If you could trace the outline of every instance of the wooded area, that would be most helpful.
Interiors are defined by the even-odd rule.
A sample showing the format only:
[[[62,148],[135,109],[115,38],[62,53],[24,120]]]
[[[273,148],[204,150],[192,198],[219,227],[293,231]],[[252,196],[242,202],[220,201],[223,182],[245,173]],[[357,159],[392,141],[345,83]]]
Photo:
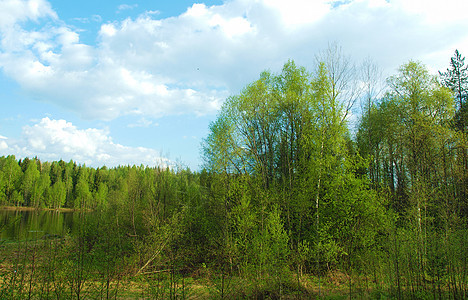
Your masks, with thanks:
[[[426,297],[460,299],[467,298],[468,218],[468,73],[463,57],[456,51],[447,70],[434,77],[421,62],[409,61],[383,84],[377,68],[369,61],[358,67],[335,46],[317,55],[317,68],[309,71],[289,60],[278,75],[266,71],[238,94],[227,98],[202,145],[204,168],[199,173],[184,169],[131,166],[91,168],[71,162],[42,162],[36,159],[17,160],[14,156],[0,157],[0,205],[58,208],[65,207],[93,211],[85,228],[75,239],[83,260],[71,259],[71,263],[93,262],[90,272],[106,265],[107,269],[101,275],[111,281],[123,276],[170,270],[174,276],[211,278],[218,297],[280,297],[287,295],[307,298],[322,295],[324,282],[334,274],[343,274],[349,294],[421,299]],[[361,102],[357,129],[350,129],[349,119],[356,118],[356,104]],[[227,285],[234,278],[244,283],[236,285]],[[174,289],[169,296],[183,297]]]

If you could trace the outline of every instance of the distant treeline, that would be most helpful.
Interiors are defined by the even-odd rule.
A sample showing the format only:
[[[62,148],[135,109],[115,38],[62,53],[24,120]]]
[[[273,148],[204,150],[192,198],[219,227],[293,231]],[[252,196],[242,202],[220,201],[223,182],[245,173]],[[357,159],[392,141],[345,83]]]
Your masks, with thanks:
[[[462,298],[467,296],[468,218],[468,122],[467,111],[468,71],[461,56],[457,51],[447,71],[433,77],[422,63],[412,61],[400,67],[398,74],[387,79],[384,93],[379,86],[377,69],[368,63],[360,71],[335,47],[318,56],[320,62],[312,73],[288,61],[279,75],[265,72],[238,95],[227,98],[203,145],[204,168],[201,172],[143,167],[91,168],[61,161],[48,163],[33,159],[16,160],[13,156],[0,158],[0,200],[2,204],[57,208],[64,207],[112,211],[118,228],[125,233],[139,270],[156,270],[173,266],[186,270],[207,270],[211,273],[250,279],[254,289],[266,288],[280,296],[285,288],[301,290],[301,277],[305,274],[321,275],[338,270],[346,274],[350,290],[371,286],[373,292],[382,291],[398,298],[408,297],[419,298],[428,293],[438,297]],[[351,137],[347,120],[357,99],[364,99],[355,137]]]
[[[172,180],[180,173],[190,173],[190,177],[197,176],[188,171],[175,172],[166,168],[137,166],[121,166],[109,169],[107,167],[95,168],[79,165],[75,161],[65,162],[63,160],[51,162],[43,162],[37,158],[27,158],[16,160],[14,155],[0,157],[0,205],[11,206],[21,206],[43,208],[101,209],[107,206],[109,197],[116,198],[135,198],[134,193],[138,193],[138,200],[145,198],[153,198],[157,196],[150,193],[158,188],[158,195],[164,194],[161,187],[162,181]],[[164,183],[166,189],[172,185]]]

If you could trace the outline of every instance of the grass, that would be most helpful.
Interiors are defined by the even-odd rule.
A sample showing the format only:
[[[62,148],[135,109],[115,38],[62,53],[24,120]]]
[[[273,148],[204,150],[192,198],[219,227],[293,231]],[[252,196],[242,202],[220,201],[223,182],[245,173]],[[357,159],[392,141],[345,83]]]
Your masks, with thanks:
[[[298,281],[295,274],[287,274],[279,286],[272,278],[265,277],[260,279],[244,278],[237,276],[224,276],[206,268],[183,273],[168,269],[154,269],[150,272],[136,275],[135,268],[132,261],[114,266],[110,277],[106,277],[105,265],[96,260],[88,260],[88,265],[80,265],[80,261],[70,255],[74,240],[70,239],[39,240],[0,244],[0,299],[22,298],[43,299],[199,299],[351,299],[396,299],[396,295],[390,294],[390,287],[378,284],[363,276],[353,276],[351,283],[352,288],[350,296],[348,274],[339,271],[329,272],[320,278],[306,273]],[[83,275],[77,272],[81,266],[84,271]],[[420,295],[419,299],[426,299],[428,295]],[[85,255],[98,255],[95,253],[88,253]],[[402,294],[409,293],[409,289]]]

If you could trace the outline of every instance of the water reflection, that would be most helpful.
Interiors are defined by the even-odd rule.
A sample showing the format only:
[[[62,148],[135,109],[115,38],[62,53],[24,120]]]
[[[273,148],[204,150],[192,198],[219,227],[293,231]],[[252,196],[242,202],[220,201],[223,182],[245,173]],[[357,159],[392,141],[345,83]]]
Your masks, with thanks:
[[[77,218],[80,213],[70,212],[48,211],[39,210],[29,211],[0,210],[0,241],[6,241],[32,239],[44,238],[58,236],[63,236],[67,233],[72,231],[73,227],[73,224],[78,222]]]

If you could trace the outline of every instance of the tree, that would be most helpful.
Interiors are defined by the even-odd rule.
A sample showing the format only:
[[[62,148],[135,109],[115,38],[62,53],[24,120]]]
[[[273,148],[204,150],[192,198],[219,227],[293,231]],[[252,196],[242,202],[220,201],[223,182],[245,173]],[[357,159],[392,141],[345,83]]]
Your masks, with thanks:
[[[329,97],[343,112],[340,122],[345,122],[348,115],[356,102],[362,94],[362,89],[359,83],[359,73],[358,69],[349,56],[344,53],[341,46],[337,43],[329,44],[328,48],[317,55],[317,60],[318,64],[323,63],[329,78],[330,86],[327,92]]]
[[[253,269],[261,273],[266,264],[261,264],[263,258],[257,255],[267,255],[269,242],[260,236],[268,236],[266,229],[272,217],[278,213],[280,226],[284,232],[280,235],[291,250],[299,269],[314,262],[325,262],[329,265],[343,263],[342,257],[348,257],[347,262],[355,261],[356,255],[374,245],[370,242],[381,229],[382,217],[382,206],[373,191],[369,190],[369,181],[358,173],[358,168],[365,168],[366,161],[355,155],[348,131],[346,117],[356,94],[346,94],[345,90],[353,85],[350,81],[346,83],[337,65],[341,60],[333,56],[333,72],[328,71],[326,62],[320,62],[312,74],[290,61],[286,63],[279,75],[263,72],[258,80],[248,85],[241,93],[226,100],[217,119],[210,127],[211,131],[204,144],[205,162],[208,169],[225,180],[222,186],[226,224],[224,228],[234,240],[234,256],[243,270]],[[353,239],[348,237],[353,235],[356,228],[364,233]],[[316,268],[317,273],[323,265]]]
[[[450,68],[448,68],[446,72],[439,72],[440,77],[443,85],[451,90],[455,94],[455,98],[457,103],[457,111],[455,115],[455,124],[458,129],[464,132],[468,132],[468,109],[467,105],[468,91],[468,65],[465,67],[465,57],[462,57],[458,50],[455,50],[455,53],[450,62]]]
[[[4,204],[7,203],[6,198],[7,198],[5,194],[6,186],[6,177],[0,168],[0,204]]]
[[[38,207],[50,206],[50,203],[46,203],[47,199],[47,194],[49,193],[51,184],[50,178],[49,176],[49,172],[42,172],[39,177],[37,181],[36,186],[33,193],[33,198],[34,198],[33,202],[37,204],[34,205]]]
[[[76,171],[77,165],[71,159],[69,163],[65,163],[63,160],[59,161],[59,165],[61,166],[62,172],[62,180],[65,184],[66,190],[66,206],[69,207],[74,207],[74,197],[73,193],[74,187],[76,184],[76,180],[73,179],[76,177]]]
[[[414,290],[426,289],[423,274],[434,271],[429,263],[438,259],[432,250],[438,244],[444,244],[442,240],[432,240],[443,236],[448,237],[452,228],[456,228],[460,210],[454,207],[459,207],[461,192],[457,186],[460,181],[456,172],[451,171],[459,160],[456,155],[459,142],[457,140],[460,135],[453,131],[450,124],[454,114],[454,100],[450,91],[438,83],[437,78],[431,75],[422,63],[411,61],[399,67],[399,73],[388,79],[389,91],[381,100],[371,106],[367,114],[362,116],[357,138],[360,152],[367,157],[371,157],[375,161],[372,176],[376,190],[383,199],[386,193],[390,193],[391,207],[400,215],[394,228],[390,225],[389,234],[392,244],[387,246],[392,256],[396,272],[396,284],[400,287],[400,277],[403,275]],[[405,259],[405,264],[401,264],[401,259]],[[452,247],[447,245],[447,251]]]
[[[21,188],[26,205],[35,207],[39,205],[37,197],[38,181],[40,176],[40,172],[37,168],[37,164],[35,160],[24,159],[23,162],[22,167],[24,171],[24,175],[23,173]]]
[[[101,208],[106,207],[107,203],[108,192],[109,192],[107,184],[104,182],[100,182],[96,191],[94,195],[95,203],[95,208]]]
[[[447,68],[447,71],[443,73],[439,71],[439,75],[442,81],[442,84],[451,90],[455,93],[455,97],[459,108],[465,103],[468,96],[468,65],[465,67],[465,57],[462,57],[458,50],[455,50],[455,53],[450,62],[450,67],[452,68]]]
[[[74,208],[87,209],[90,207],[90,203],[92,199],[92,195],[89,184],[88,180],[89,176],[87,167],[83,165],[79,167],[77,177],[77,182],[75,188],[75,197]]]
[[[129,215],[130,215],[133,233],[136,237],[137,233],[136,225],[135,221],[136,215],[139,211],[138,207],[141,203],[142,198],[143,194],[142,185],[143,184],[142,169],[135,166],[128,169],[127,177],[128,195],[128,201]]]
[[[445,73],[439,72],[443,85],[450,89],[454,93],[457,105],[457,109],[453,118],[454,127],[459,130],[461,134],[457,140],[456,152],[457,154],[457,164],[455,164],[455,172],[458,176],[457,180],[459,184],[456,190],[459,195],[459,206],[463,216],[468,216],[468,211],[467,207],[468,199],[468,142],[468,106],[467,102],[468,96],[468,65],[465,66],[465,59],[456,49],[454,57],[451,57],[450,66]]]
[[[18,205],[18,203],[13,203],[12,198],[13,192],[19,189],[20,181],[22,175],[22,171],[20,166],[16,160],[15,155],[10,155],[5,158],[2,158],[0,162],[0,171],[3,172],[4,180],[4,189],[5,199],[8,204],[12,205]]]
[[[53,162],[51,165],[50,170],[50,174],[49,174],[51,182],[51,186],[52,185],[59,181],[62,181],[62,169],[61,165],[57,162]]]
[[[430,75],[426,67],[418,62],[411,61],[400,67],[398,75],[390,77],[388,81],[391,90],[386,97],[395,107],[393,118],[398,123],[393,128],[397,130],[394,134],[397,144],[401,147],[399,153],[403,157],[398,172],[405,174],[408,180],[407,188],[410,196],[415,202],[418,222],[421,226],[421,209],[425,209],[421,205],[426,205],[422,197],[428,187],[423,185],[432,182],[431,178],[437,170],[430,167],[434,165],[434,150],[437,146],[438,133],[442,130],[448,130],[447,125],[453,114],[453,102],[448,90],[440,85],[434,76]]]

